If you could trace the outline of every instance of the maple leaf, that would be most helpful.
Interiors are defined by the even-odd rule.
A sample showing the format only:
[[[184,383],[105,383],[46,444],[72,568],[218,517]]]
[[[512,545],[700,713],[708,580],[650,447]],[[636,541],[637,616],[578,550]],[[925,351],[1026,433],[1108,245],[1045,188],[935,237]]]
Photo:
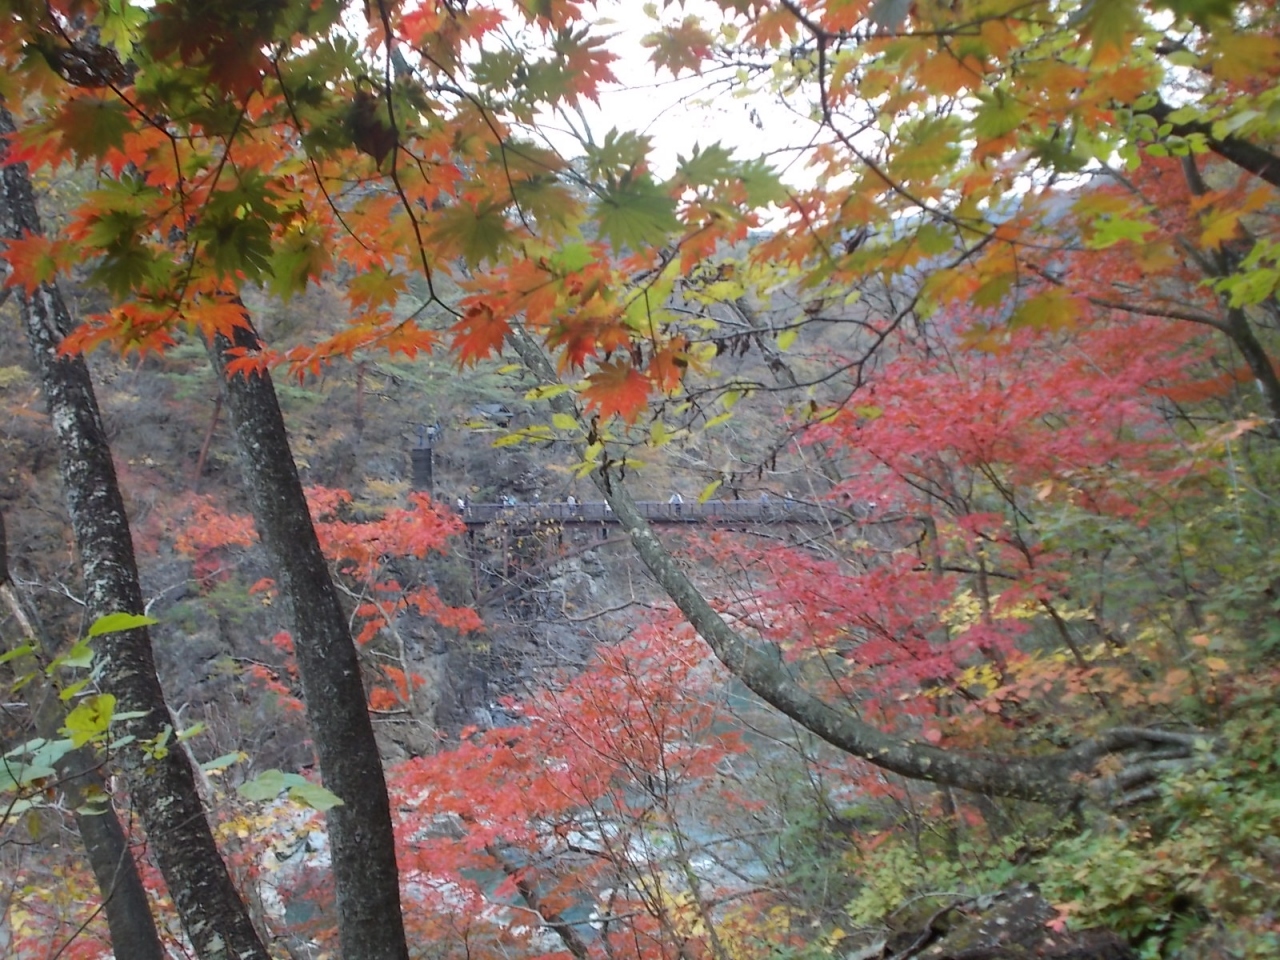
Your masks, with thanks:
[[[588,377],[589,385],[582,394],[589,408],[595,409],[603,420],[616,415],[631,424],[647,406],[652,383],[630,364],[624,361],[607,361],[600,364],[599,369]]]
[[[500,206],[495,203],[486,203],[474,206],[467,203],[461,203],[435,212],[430,238],[443,249],[455,251],[462,256],[470,267],[478,266],[483,261],[495,258],[513,242],[510,227]]]
[[[404,321],[379,337],[377,343],[393,356],[397,353],[402,353],[411,360],[420,351],[431,352],[438,341],[438,334],[432,330],[422,329],[412,321]]]
[[[684,338],[678,338],[655,353],[650,360],[647,371],[650,378],[661,392],[671,394],[678,388],[689,365],[689,361],[686,352],[687,344]]]
[[[1072,326],[1077,322],[1080,314],[1080,306],[1062,288],[1053,288],[1023,301],[1018,304],[1009,320],[1010,329],[1028,326],[1050,329],[1060,329]]]
[[[589,176],[612,181],[629,176],[646,161],[650,145],[650,138],[631,131],[621,131],[610,129],[600,144],[585,144],[585,158]]]
[[[620,183],[617,187],[604,191],[600,196],[596,214],[601,236],[609,240],[615,251],[642,249],[646,246],[665,243],[680,226],[675,216],[675,202],[646,174]]]
[[[996,88],[991,95],[982,96],[983,102],[974,115],[973,128],[976,135],[983,139],[994,139],[1005,135],[1019,128],[1027,114],[1027,108],[1000,88]]]
[[[704,149],[696,143],[689,158],[681,156],[677,157],[678,171],[678,179],[691,185],[708,185],[728,180],[735,176],[737,167],[729,151],[718,142]]]
[[[553,47],[555,58],[553,62],[567,82],[565,99],[575,103],[578,96],[584,96],[599,104],[598,93],[600,85],[618,82],[608,65],[618,58],[606,48],[604,38],[590,38],[584,28],[572,32],[566,29],[557,34]],[[542,96],[543,102],[555,103],[561,97],[551,96]]]
[[[1280,38],[1255,34],[1231,33],[1215,37],[1212,47],[1212,60],[1209,66],[1215,76],[1229,82],[1245,83],[1263,76],[1273,76],[1280,67]]]
[[[1133,0],[1086,0],[1074,18],[1080,25],[1082,34],[1090,39],[1094,49],[1096,63],[1111,63],[1128,51],[1133,37],[1142,27],[1141,17]]]
[[[642,44],[654,51],[649,58],[656,68],[667,69],[677,78],[685,68],[700,76],[702,64],[711,54],[715,39],[703,25],[699,17],[689,14],[679,25],[669,26],[660,31],[650,34],[643,38]]]
[[[59,132],[63,149],[73,152],[80,159],[103,157],[111,149],[123,150],[126,135],[132,131],[133,123],[130,109],[120,101],[95,95],[85,95],[66,101],[51,127]]]
[[[268,278],[268,287],[286,302],[294,295],[303,292],[312,279],[320,277],[330,265],[331,261],[323,229],[316,223],[303,223],[289,230],[271,254]]]
[[[382,267],[373,267],[362,272],[350,280],[347,285],[347,298],[353,307],[371,309],[383,305],[393,305],[406,288],[406,279],[402,274],[394,273]]]
[[[449,329],[453,335],[452,348],[458,355],[461,364],[473,363],[499,351],[510,330],[508,322],[504,318],[496,316],[489,304],[479,303],[470,307],[459,321]]]
[[[40,286],[53,280],[58,268],[58,244],[47,236],[40,234],[29,234],[21,238],[8,241],[3,252],[11,269],[5,281],[6,287],[21,286],[29,296]]]

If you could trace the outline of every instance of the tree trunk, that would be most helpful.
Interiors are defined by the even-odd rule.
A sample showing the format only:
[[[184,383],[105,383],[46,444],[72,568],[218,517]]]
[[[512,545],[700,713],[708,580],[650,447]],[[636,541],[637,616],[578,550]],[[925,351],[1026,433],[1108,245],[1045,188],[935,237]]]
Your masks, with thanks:
[[[73,814],[91,870],[97,880],[114,954],[134,960],[165,960],[166,956],[160,942],[148,898],[122,826],[107,797],[107,786],[96,757],[84,747],[70,751],[56,762],[60,788]],[[56,644],[39,624],[31,607],[19,593],[8,572],[3,518],[0,514],[0,596],[26,636],[40,647],[47,661],[57,654]],[[65,713],[51,684],[46,681],[41,661],[33,667],[32,681],[23,688],[32,707],[37,735],[51,741],[60,739]],[[86,810],[88,805],[97,803],[96,809]]]
[[[209,346],[210,357],[221,378],[259,535],[271,558],[276,579],[290,611],[297,664],[324,785],[343,801],[327,813],[336,891],[342,956],[347,960],[406,960],[408,954],[400,909],[398,872],[385,778],[369,715],[357,652],[318,540],[290,449],[283,418],[269,373],[226,374],[232,347],[254,352],[261,345],[247,315],[233,342],[219,336]]]
[[[116,755],[179,917],[197,955],[205,960],[268,960],[268,954],[258,937],[215,844],[185,753],[180,749],[149,749],[173,734],[173,723],[156,673],[148,630],[141,628],[102,636],[94,643],[102,688],[115,696],[118,713],[137,715],[117,721],[121,734],[135,738]],[[61,475],[84,575],[87,615],[94,619],[115,612],[142,614],[143,606],[129,525],[87,365],[83,357],[60,355],[59,346],[73,324],[59,289],[49,283],[20,298],[21,313],[58,444]],[[26,164],[5,165],[0,182],[0,235],[9,240],[42,231]],[[10,112],[0,106],[0,136],[16,132]]]

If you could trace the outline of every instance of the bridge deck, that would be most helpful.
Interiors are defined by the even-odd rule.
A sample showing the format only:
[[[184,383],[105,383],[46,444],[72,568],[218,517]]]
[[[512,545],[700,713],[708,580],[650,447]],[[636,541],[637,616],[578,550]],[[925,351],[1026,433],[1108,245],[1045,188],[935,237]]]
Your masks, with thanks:
[[[813,506],[792,501],[733,500],[712,500],[704,503],[686,502],[637,501],[637,506],[643,517],[653,524],[731,523],[811,523],[824,521],[827,512]],[[469,503],[461,515],[468,527],[473,528],[495,523],[524,527],[541,522],[564,524],[613,524],[619,521],[605,502],[568,503],[563,501],[508,505],[497,503]]]

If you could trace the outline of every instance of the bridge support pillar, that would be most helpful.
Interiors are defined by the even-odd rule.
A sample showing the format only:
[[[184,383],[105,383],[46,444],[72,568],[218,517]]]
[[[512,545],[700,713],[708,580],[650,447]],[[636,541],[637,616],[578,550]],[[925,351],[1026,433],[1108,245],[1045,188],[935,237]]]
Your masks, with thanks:
[[[431,446],[424,446],[411,449],[411,483],[413,490],[433,494],[433,450]]]

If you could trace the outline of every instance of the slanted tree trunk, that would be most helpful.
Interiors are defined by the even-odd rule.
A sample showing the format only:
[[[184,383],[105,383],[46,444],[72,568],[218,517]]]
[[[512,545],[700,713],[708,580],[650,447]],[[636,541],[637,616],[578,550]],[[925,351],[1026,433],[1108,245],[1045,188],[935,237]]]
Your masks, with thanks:
[[[97,882],[115,955],[138,960],[165,960],[166,956],[160,942],[148,898],[120,820],[107,798],[107,786],[96,757],[86,747],[70,751],[55,763],[59,777],[59,786],[74,817],[89,864]],[[0,514],[0,596],[27,639],[34,641],[48,660],[57,654],[56,644],[42,628],[28,602],[22,597],[8,572],[5,525]],[[55,692],[38,664],[24,690],[33,710],[37,735],[48,740],[59,740],[65,714]]]
[[[115,696],[117,712],[135,715],[118,721],[120,732],[135,739],[116,754],[135,806],[188,938],[201,960],[268,960],[268,953],[260,941],[217,848],[184,750],[148,749],[172,735],[173,723],[156,673],[148,630],[140,628],[102,636],[94,645],[102,688]],[[74,325],[58,287],[45,283],[19,299],[22,317],[54,429],[63,485],[84,574],[87,614],[94,619],[115,612],[142,614],[143,604],[128,520],[87,364],[82,357],[59,354],[59,345]],[[0,238],[13,239],[42,230],[26,164],[9,164],[0,175]],[[16,132],[11,114],[0,105],[0,137]]]
[[[1190,755],[1195,745],[1188,734],[1126,727],[1117,728],[1066,750],[1053,749],[1041,756],[1021,758],[962,752],[887,733],[849,711],[817,697],[794,679],[776,649],[758,643],[731,627],[695,586],[643,517],[622,481],[620,465],[616,461],[603,463],[592,476],[645,567],[728,671],[765,702],[838,749],[900,776],[991,795],[1057,805],[1074,804],[1092,796],[1079,775],[1090,773],[1103,756],[1130,752],[1142,755],[1166,749],[1180,758]],[[543,384],[559,384],[559,376],[539,344],[518,326],[507,338],[528,370]],[[1120,796],[1152,777],[1150,765],[1138,763],[1107,785]],[[549,400],[552,411],[581,419],[581,415],[568,394],[553,395]]]
[[[225,402],[233,426],[259,535],[272,561],[275,578],[290,611],[298,670],[324,785],[343,802],[327,812],[343,960],[406,960],[408,954],[400,908],[398,874],[385,778],[368,711],[357,652],[318,540],[290,449],[283,418],[268,371],[227,375],[230,348],[255,352],[261,347],[247,313],[233,343],[221,336],[209,344],[210,357],[223,382]]]

